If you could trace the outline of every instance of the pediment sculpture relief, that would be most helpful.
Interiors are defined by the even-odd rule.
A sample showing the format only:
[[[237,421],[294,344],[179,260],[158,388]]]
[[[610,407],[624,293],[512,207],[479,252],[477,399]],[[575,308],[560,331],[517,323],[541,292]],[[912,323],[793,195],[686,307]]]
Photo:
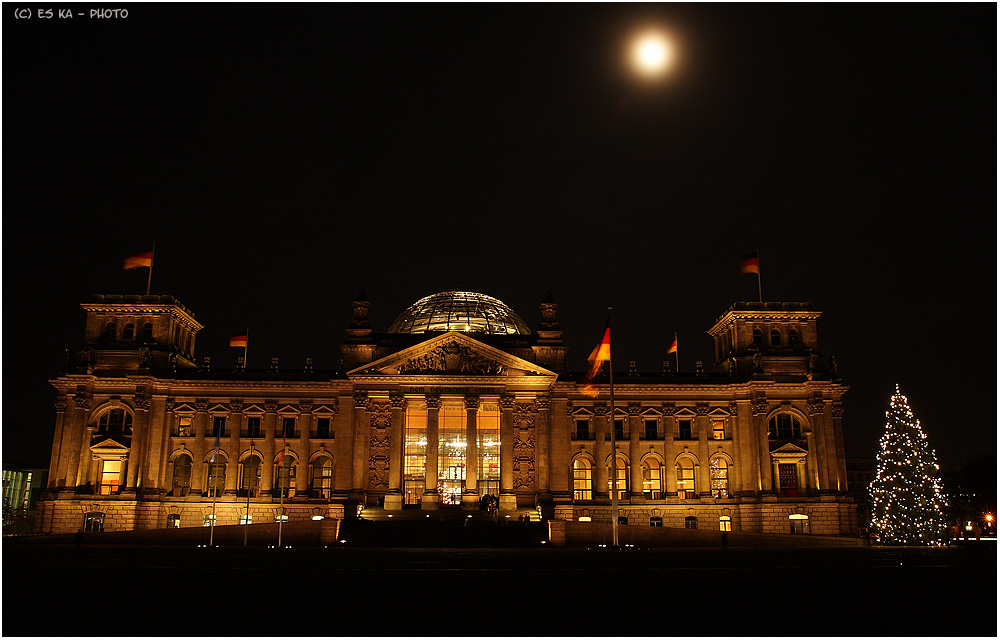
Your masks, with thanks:
[[[454,341],[448,344],[442,345],[408,360],[398,367],[398,374],[420,374],[437,372],[446,373],[459,373],[483,375],[507,375],[507,368],[495,361],[486,358],[470,348]]]

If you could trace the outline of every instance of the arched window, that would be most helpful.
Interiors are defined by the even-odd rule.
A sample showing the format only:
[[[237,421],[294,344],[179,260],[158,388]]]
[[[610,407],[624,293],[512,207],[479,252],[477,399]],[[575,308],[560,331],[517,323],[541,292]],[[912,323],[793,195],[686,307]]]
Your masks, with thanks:
[[[617,484],[618,500],[625,500],[629,497],[628,476],[628,463],[624,456],[617,454],[616,460]],[[608,479],[608,485],[607,489],[609,498],[612,498],[612,484],[611,480],[612,476],[610,457],[607,465]]]
[[[323,455],[317,458],[312,464],[311,495],[315,498],[327,499],[331,498],[333,474],[333,460],[328,456]]]
[[[142,334],[142,339],[145,341],[152,341],[153,337],[153,323],[147,322],[143,325]]]
[[[698,529],[698,520],[696,516],[685,516],[685,529]]]
[[[261,459],[255,455],[250,455],[241,462],[240,469],[240,487],[242,496],[256,497],[259,494],[261,473]]]
[[[752,333],[752,337],[753,345],[759,347],[763,345],[763,332],[759,328],[755,328]]]
[[[794,415],[786,413],[774,415],[768,422],[768,433],[769,439],[801,439],[801,426],[798,420]]]
[[[788,334],[789,346],[794,347],[799,346],[799,336],[798,331],[794,329],[790,329]]]
[[[107,340],[114,340],[116,336],[116,328],[114,322],[108,322],[104,329],[103,337]]]
[[[220,455],[216,455],[215,461],[209,463],[209,472],[208,497],[216,497],[222,495],[225,488],[226,471],[227,461]]]
[[[592,485],[592,467],[590,463],[586,458],[579,457],[574,460],[573,467],[573,477],[574,501],[589,501],[593,500]]]
[[[135,328],[133,323],[129,322],[124,325],[121,337],[123,341],[126,340],[134,340]]]
[[[662,466],[656,458],[648,457],[643,462],[642,473],[643,471],[643,493],[645,498],[649,500],[658,500],[663,498],[662,494],[663,490],[662,483]]]
[[[725,498],[729,497],[729,482],[728,465],[725,459],[720,456],[716,456],[710,460],[710,473],[711,491],[714,498]]]
[[[776,329],[772,329],[770,333],[770,340],[771,346],[780,347],[782,343],[780,330]]]
[[[273,495],[276,497],[284,496],[285,498],[294,497],[296,489],[296,480],[297,462],[289,455],[285,455],[282,464],[276,466],[274,476],[274,490]]]
[[[173,496],[187,496],[190,489],[190,484],[192,464],[191,458],[186,454],[180,454],[174,461],[172,486]]]
[[[676,488],[679,497],[686,498],[695,498],[695,484],[694,465],[692,459],[684,457],[677,461],[676,466]]]
[[[101,415],[98,421],[98,433],[110,434],[114,433],[118,433],[126,435],[131,434],[132,420],[132,414],[121,408],[113,408]]]

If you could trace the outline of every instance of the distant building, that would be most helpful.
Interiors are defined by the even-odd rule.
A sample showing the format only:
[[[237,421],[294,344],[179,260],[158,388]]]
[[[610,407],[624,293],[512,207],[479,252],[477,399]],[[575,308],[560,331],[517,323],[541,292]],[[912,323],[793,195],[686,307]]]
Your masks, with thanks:
[[[857,536],[857,523],[844,460],[841,399],[845,391],[833,361],[818,352],[817,312],[807,303],[735,303],[709,330],[715,341],[715,365],[687,373],[631,370],[616,372],[612,409],[607,376],[598,378],[598,397],[582,394],[578,374],[569,374],[556,304],[548,295],[540,306],[542,319],[535,332],[505,303],[481,293],[450,291],[426,297],[402,312],[384,333],[375,333],[367,317],[370,304],[363,294],[353,303],[354,317],[341,348],[343,370],[318,372],[310,364],[280,368],[276,357],[267,369],[217,368],[195,358],[195,335],[202,327],[191,312],[171,296],[98,296],[86,305],[84,347],[69,352],[66,371],[54,379],[57,413],[48,488],[41,505],[40,532],[200,526],[214,515],[218,524],[237,524],[248,508],[253,522],[344,516],[360,505],[380,505],[389,510],[476,509],[485,493],[497,495],[501,509],[539,506],[548,518],[611,522],[612,455],[615,461],[620,514],[628,523],[738,531]]]
[[[847,473],[848,493],[854,498],[858,511],[859,527],[863,529],[868,527],[870,523],[870,485],[876,475],[876,458],[847,458],[846,463]]]
[[[2,472],[3,504],[3,522],[4,532],[23,532],[31,530],[31,522],[34,518],[36,505],[46,484],[48,470],[40,468],[22,468],[17,466],[4,464]]]

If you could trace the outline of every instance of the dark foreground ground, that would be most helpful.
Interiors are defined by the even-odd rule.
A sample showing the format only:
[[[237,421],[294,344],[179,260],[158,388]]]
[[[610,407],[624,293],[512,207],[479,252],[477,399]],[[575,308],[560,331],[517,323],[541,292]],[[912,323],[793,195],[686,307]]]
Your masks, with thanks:
[[[548,548],[518,549],[340,548],[265,549],[173,547],[26,545],[3,541],[3,636],[613,636],[997,636],[996,548],[910,549],[907,566],[900,566],[898,549],[670,549],[614,552]]]

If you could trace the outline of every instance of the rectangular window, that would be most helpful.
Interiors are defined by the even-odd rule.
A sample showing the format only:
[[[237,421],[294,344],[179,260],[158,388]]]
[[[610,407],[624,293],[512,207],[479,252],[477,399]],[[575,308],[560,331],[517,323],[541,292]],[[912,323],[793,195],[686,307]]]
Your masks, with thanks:
[[[790,497],[797,497],[797,485],[796,464],[778,464],[779,482],[779,488],[781,496]]]
[[[296,421],[294,417],[282,417],[282,427],[281,432],[278,436],[283,436],[285,439],[294,437],[295,425],[295,421]]]
[[[111,495],[117,492],[119,488],[122,461],[118,460],[104,460],[102,466],[100,488],[99,494],[104,495]]]
[[[317,427],[316,425],[317,438],[330,438],[330,418],[326,417],[321,418],[317,418]]]
[[[423,403],[407,401],[404,417],[404,459],[403,463],[404,495],[404,504],[419,505],[425,486],[427,439],[427,409]]]
[[[661,516],[650,516],[650,526],[655,527],[663,527],[663,521]]]
[[[477,421],[477,437],[478,467],[477,490],[480,496],[487,494],[498,494],[500,489],[500,409],[499,404],[492,402],[483,402],[478,412]]]
[[[226,423],[226,416],[213,416],[212,437],[225,437],[226,435],[225,431]]]
[[[712,419],[712,433],[713,439],[718,440],[722,440],[726,439],[725,428],[725,421],[721,419]]]
[[[645,433],[645,440],[657,440],[657,420],[653,419],[647,419],[644,421]]]
[[[439,413],[437,486],[442,505],[461,504],[461,495],[464,485],[466,466],[466,410],[460,402],[442,401]]]
[[[617,419],[614,421],[615,433],[615,439],[618,441],[623,441],[627,439],[625,433],[624,425],[625,423],[624,419]]]
[[[576,419],[576,430],[575,439],[580,440],[589,440],[590,422],[586,419]]]
[[[180,528],[180,514],[168,514],[167,519],[167,528]]]
[[[690,420],[678,420],[678,438],[681,440],[688,440],[692,439],[691,422]]]
[[[260,438],[262,433],[261,430],[261,417],[247,417],[247,437],[254,438]]]
[[[190,437],[193,435],[192,422],[192,416],[180,416],[178,420],[178,430],[177,435],[183,437]]]
[[[730,532],[732,529],[732,522],[730,516],[720,516],[719,521],[720,531],[726,532]]]

